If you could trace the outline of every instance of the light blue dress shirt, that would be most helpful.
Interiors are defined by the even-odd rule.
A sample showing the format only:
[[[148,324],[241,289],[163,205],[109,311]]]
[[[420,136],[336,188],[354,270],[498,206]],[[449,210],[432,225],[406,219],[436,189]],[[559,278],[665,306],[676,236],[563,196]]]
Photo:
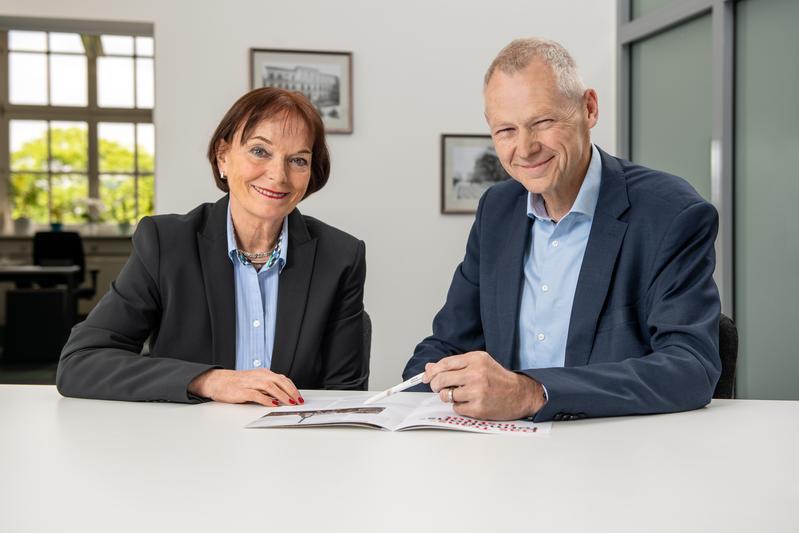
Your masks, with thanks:
[[[580,270],[589,235],[598,198],[601,178],[601,159],[597,148],[592,145],[592,155],[586,175],[573,205],[569,212],[556,223],[548,216],[543,198],[539,194],[528,193],[528,217],[533,219],[529,246],[525,254],[524,267],[524,282],[519,317],[519,369],[563,367],[565,362],[565,351],[572,307]]]
[[[284,218],[281,233],[281,249],[279,259],[268,270],[265,265],[258,271],[250,264],[242,264],[237,255],[237,248],[230,211],[228,206],[227,227],[227,241],[230,258],[233,264],[234,273],[236,316],[236,370],[247,370],[261,368],[270,368],[274,343],[279,279],[279,275],[286,263],[288,243],[288,217]]]

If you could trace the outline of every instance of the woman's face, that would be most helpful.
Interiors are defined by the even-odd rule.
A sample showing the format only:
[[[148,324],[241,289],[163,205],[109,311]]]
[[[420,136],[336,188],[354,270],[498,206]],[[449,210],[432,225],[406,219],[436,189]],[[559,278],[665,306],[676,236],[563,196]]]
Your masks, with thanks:
[[[237,131],[231,143],[221,146],[217,162],[229,185],[231,208],[236,213],[248,218],[250,223],[277,223],[292,211],[305,195],[311,175],[312,140],[309,130],[302,120],[283,116],[279,116],[262,121],[250,133],[249,137],[242,143],[241,130]]]

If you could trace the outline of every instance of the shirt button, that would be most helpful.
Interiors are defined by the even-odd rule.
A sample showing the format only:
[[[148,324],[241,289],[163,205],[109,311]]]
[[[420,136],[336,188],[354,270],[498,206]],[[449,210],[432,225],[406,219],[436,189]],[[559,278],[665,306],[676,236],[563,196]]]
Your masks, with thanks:
[[[537,339],[540,341],[544,341],[545,339],[545,335],[543,333],[539,333],[538,335],[537,333]]]
[[[258,320],[254,320],[252,324],[254,326],[252,327],[258,328],[261,324],[262,323]]]
[[[548,285],[547,284],[543,284],[541,288],[543,292],[547,292],[549,289]]]
[[[558,240],[554,240],[552,243],[553,248],[554,247],[558,247],[559,246],[559,242]]]
[[[253,361],[253,366],[256,367],[256,368],[261,366],[261,361],[257,359]]]

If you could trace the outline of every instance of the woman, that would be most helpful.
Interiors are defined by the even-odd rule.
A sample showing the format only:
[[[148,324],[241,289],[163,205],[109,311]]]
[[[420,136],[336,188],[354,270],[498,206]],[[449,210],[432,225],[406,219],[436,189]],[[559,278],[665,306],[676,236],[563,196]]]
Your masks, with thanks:
[[[365,277],[365,243],[313,218],[301,215],[295,206],[307,196],[321,189],[328,180],[330,165],[321,118],[312,104],[299,93],[262,87],[240,97],[220,122],[209,144],[208,156],[217,186],[228,194],[214,204],[204,204],[185,215],[164,215],[142,218],[133,237],[133,252],[119,276],[85,322],[75,327],[63,350],[57,373],[57,388],[64,396],[140,401],[198,402],[205,398],[230,403],[255,402],[268,406],[304,403],[297,388],[366,389],[369,355],[363,351],[363,288]],[[140,353],[149,336],[149,356]]]

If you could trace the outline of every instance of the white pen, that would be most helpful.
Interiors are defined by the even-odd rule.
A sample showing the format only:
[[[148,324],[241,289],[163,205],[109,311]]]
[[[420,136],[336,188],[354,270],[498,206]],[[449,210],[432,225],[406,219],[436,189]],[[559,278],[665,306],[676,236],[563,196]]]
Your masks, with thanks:
[[[392,387],[369,398],[363,402],[364,405],[373,403],[394,394],[405,390],[422,382],[425,373],[423,372],[399,384]]]

